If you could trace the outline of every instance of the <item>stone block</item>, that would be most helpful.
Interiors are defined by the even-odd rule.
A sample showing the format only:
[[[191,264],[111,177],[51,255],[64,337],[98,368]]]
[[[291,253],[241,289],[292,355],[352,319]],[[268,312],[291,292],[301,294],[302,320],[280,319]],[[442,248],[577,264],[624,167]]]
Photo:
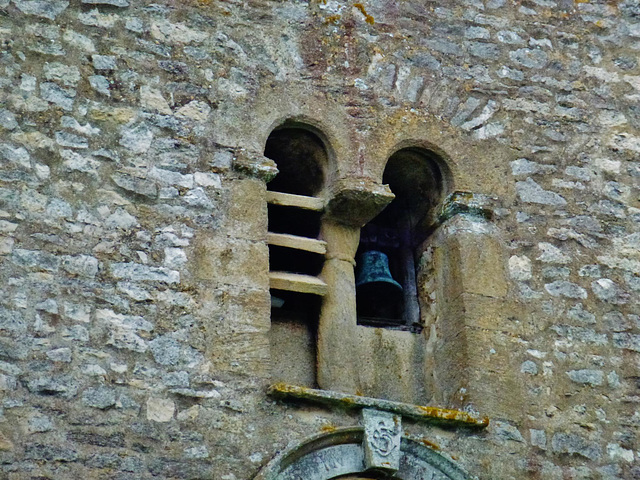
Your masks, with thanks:
[[[458,298],[461,305],[461,310],[457,314],[462,316],[455,321],[462,323],[466,326],[479,328],[488,330],[518,332],[520,326],[508,318],[517,315],[518,309],[518,305],[506,300],[469,293],[465,293]]]
[[[491,297],[501,298],[507,295],[507,285],[505,275],[505,260],[502,247],[498,239],[488,235],[458,234],[456,238],[460,258],[459,269],[460,280],[465,293],[471,293]]]
[[[362,414],[364,426],[364,443],[365,469],[380,470],[391,472],[395,472],[399,470],[400,466],[402,430],[401,423],[401,417],[387,412],[380,411],[373,409],[363,409]]]
[[[359,228],[371,220],[387,206],[395,197],[387,185],[378,184],[367,178],[346,178],[334,182],[327,205],[327,214],[333,221],[350,225]]]
[[[268,249],[265,243],[256,243],[245,240],[228,238],[199,236],[194,241],[194,257],[189,265],[193,265],[192,269],[196,278],[216,284],[242,285],[248,287],[267,289],[269,284],[268,273],[269,269],[268,260]]]
[[[588,439],[580,435],[570,433],[558,432],[553,435],[551,442],[551,448],[554,453],[567,454],[573,455],[576,454],[591,460],[599,460],[602,456],[602,447],[596,442]]]
[[[267,229],[267,215],[266,188],[264,182],[254,179],[242,179],[229,182],[228,202],[229,208],[227,213],[228,227],[229,234],[235,237],[258,241],[263,240]]]
[[[355,341],[349,356],[349,361],[358,378],[358,392],[362,395],[379,398],[383,398],[406,403],[420,404],[431,395],[431,385],[427,386],[427,379],[432,373],[425,370],[425,360],[426,344],[422,335],[406,331],[396,331],[388,329],[357,326],[352,335]]]
[[[271,359],[271,374],[274,382],[284,382],[290,384],[312,387],[316,385],[316,358],[315,333],[312,326],[294,321],[272,321],[269,332]]]
[[[156,422],[167,422],[172,421],[175,410],[175,403],[169,399],[162,398],[150,397],[147,401],[146,405],[147,409],[147,419]]]
[[[105,409],[114,406],[116,403],[116,397],[115,392],[113,389],[106,387],[100,387],[96,388],[90,388],[84,391],[82,395],[82,400],[85,405],[99,409]]]
[[[131,281],[152,281],[173,284],[180,282],[180,275],[177,271],[162,267],[153,267],[142,264],[134,263],[115,263],[110,266],[111,274],[114,278]]]

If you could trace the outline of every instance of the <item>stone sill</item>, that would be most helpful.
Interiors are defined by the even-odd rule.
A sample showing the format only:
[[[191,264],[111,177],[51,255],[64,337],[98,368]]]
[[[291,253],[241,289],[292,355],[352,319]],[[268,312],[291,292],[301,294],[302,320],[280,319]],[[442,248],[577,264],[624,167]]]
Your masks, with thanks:
[[[426,423],[449,427],[484,428],[489,425],[489,418],[476,416],[462,411],[417,405],[349,394],[278,383],[269,387],[268,394],[276,398],[302,400],[332,406],[340,406],[346,408],[372,408],[397,414]]]

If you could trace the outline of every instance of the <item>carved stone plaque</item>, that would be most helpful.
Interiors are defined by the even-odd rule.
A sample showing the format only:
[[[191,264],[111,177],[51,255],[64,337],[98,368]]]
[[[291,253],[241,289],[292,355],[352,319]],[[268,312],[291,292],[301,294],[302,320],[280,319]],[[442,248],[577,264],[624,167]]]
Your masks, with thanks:
[[[366,469],[376,469],[394,472],[400,468],[401,444],[402,429],[401,424],[401,416],[372,409],[363,409],[362,412],[365,433],[363,442],[365,465]]]

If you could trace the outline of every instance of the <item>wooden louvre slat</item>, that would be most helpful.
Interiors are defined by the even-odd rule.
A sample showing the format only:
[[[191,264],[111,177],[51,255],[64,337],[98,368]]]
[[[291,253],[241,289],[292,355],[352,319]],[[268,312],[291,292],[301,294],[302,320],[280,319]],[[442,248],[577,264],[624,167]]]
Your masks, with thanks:
[[[324,208],[324,201],[322,198],[305,196],[272,191],[267,191],[267,202],[271,204],[283,206],[295,207],[308,210],[317,211],[322,211]]]
[[[270,288],[274,289],[305,293],[323,296],[327,293],[327,284],[317,277],[307,275],[276,271],[269,272],[270,280]]]
[[[326,254],[326,242],[316,239],[304,237],[288,234],[267,232],[267,240],[268,244],[278,246],[301,250],[319,254]]]

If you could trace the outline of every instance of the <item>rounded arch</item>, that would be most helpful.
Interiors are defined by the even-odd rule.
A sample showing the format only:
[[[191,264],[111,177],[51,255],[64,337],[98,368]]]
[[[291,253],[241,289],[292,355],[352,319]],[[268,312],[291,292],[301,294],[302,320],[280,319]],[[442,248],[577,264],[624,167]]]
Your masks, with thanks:
[[[382,183],[388,185],[396,197],[379,216],[375,221],[381,224],[392,224],[402,217],[411,219],[412,227],[418,231],[423,230],[427,232],[435,220],[435,215],[437,208],[449,192],[452,184],[452,176],[447,164],[441,154],[412,143],[394,149],[392,154],[387,158],[382,175]],[[423,232],[417,236],[425,236]]]
[[[276,149],[288,157],[288,161],[290,168],[288,173],[293,175],[293,182],[312,183],[321,184],[315,194],[332,182],[337,170],[337,157],[331,141],[326,133],[327,131],[319,121],[304,115],[281,117],[272,123],[268,135],[263,138],[262,144],[265,155],[273,160],[278,164],[278,158],[274,158]],[[314,172],[313,162],[315,162],[321,171]],[[295,163],[301,168],[297,172]],[[276,176],[275,185],[280,180]],[[306,166],[298,162],[307,162]],[[318,174],[322,179],[315,178]],[[278,167],[281,171],[282,164]],[[286,192],[290,193],[301,193],[299,192]]]
[[[451,158],[444,149],[433,143],[422,139],[406,139],[397,143],[387,151],[385,156],[386,160],[381,166],[379,173],[382,178],[390,160],[399,153],[405,151],[409,151],[414,152],[423,156],[427,162],[431,163],[437,170],[442,182],[443,195],[446,195],[454,190],[454,173],[451,167],[454,164]]]
[[[329,133],[330,129],[320,121],[307,115],[301,114],[297,115],[284,115],[272,120],[266,132],[269,132],[261,138],[263,150],[269,137],[274,131],[284,128],[297,128],[306,130],[316,135],[322,141],[323,145],[329,156],[334,160],[335,155]]]
[[[288,448],[267,464],[253,480],[336,480],[342,477],[359,476],[373,480],[378,478],[376,472],[368,472],[365,468],[364,452],[362,446],[364,431],[362,427],[339,429],[331,433],[318,435]],[[392,475],[383,476],[387,480],[421,480],[429,478],[444,480],[471,480],[471,476],[449,459],[418,442],[403,437],[401,444],[400,469]]]

